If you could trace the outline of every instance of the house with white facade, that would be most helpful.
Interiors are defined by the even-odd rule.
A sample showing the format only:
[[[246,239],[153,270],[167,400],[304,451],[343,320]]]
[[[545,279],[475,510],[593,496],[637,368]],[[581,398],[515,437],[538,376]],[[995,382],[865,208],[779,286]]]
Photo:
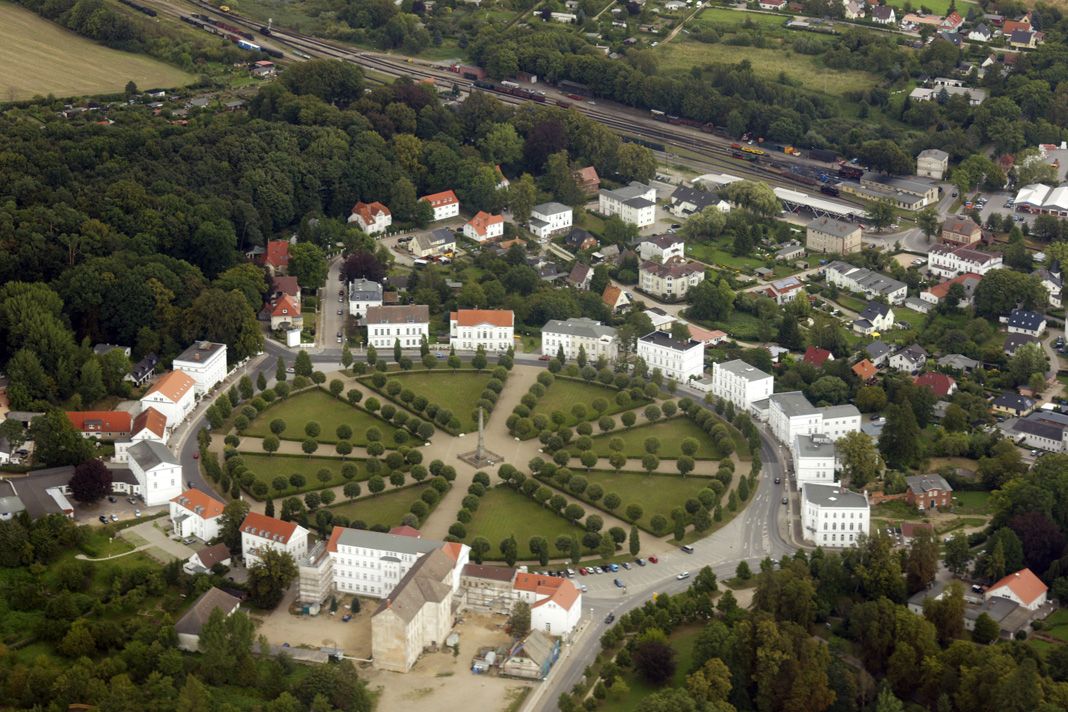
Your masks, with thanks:
[[[918,155],[916,173],[918,176],[942,180],[945,175],[948,171],[949,155],[948,153],[939,149],[928,149],[921,151]]]
[[[573,224],[573,211],[571,207],[557,202],[549,202],[534,206],[531,211],[530,219],[528,221],[528,228],[541,242],[545,242],[553,235],[569,230]]]
[[[1033,271],[1031,275],[1037,277],[1047,293],[1048,299],[1050,306],[1058,309],[1062,307],[1063,275],[1059,268],[1053,269],[1048,269],[1043,268]]]
[[[774,391],[774,380],[772,376],[741,360],[736,360],[713,364],[711,391],[713,395],[734,404],[736,408],[743,412],[749,412],[755,402],[766,400]]]
[[[1003,267],[1003,259],[1000,253],[983,252],[966,246],[956,246],[949,244],[937,244],[930,248],[928,258],[928,268],[930,272],[944,278],[950,278],[969,273],[973,273],[982,276],[986,275],[989,271]]]
[[[377,349],[391,349],[398,339],[403,349],[419,348],[424,339],[429,339],[429,308],[425,305],[387,305],[369,307],[366,313],[365,321],[367,328],[367,343]]]
[[[837,465],[836,447],[833,439],[825,435],[817,434],[815,435],[799,435],[796,439],[792,452],[794,475],[799,491],[806,483],[829,484],[834,484]]]
[[[113,461],[120,462],[128,462],[128,449],[135,443],[142,440],[151,440],[165,444],[169,434],[166,416],[153,407],[147,407],[133,419],[131,434],[129,440],[115,443],[115,454]]]
[[[1047,325],[1046,319],[1043,315],[1033,311],[1021,309],[1014,309],[1008,317],[1002,317],[1006,324],[1008,333],[1013,334],[1023,334],[1035,337],[1039,337],[1046,331]]]
[[[866,268],[856,267],[843,261],[835,261],[824,267],[824,273],[829,283],[851,292],[861,293],[870,299],[885,298],[888,303],[895,305],[902,303],[907,295],[907,287],[904,283]]]
[[[578,358],[580,350],[584,350],[587,358],[592,362],[603,356],[610,362],[619,357],[620,345],[616,329],[591,319],[583,317],[564,320],[549,320],[542,329],[542,355],[553,357],[562,349],[566,359],[572,361]]]
[[[699,380],[704,376],[704,343],[693,339],[682,341],[672,338],[670,334],[660,331],[655,331],[637,339],[637,356],[643,359],[651,372],[658,368],[665,378],[674,380],[680,383],[685,383],[692,379]]]
[[[269,548],[277,551],[289,553],[297,563],[308,553],[308,531],[294,522],[289,522],[250,511],[240,526],[242,550],[245,566],[250,568],[261,561],[260,553]]]
[[[301,305],[299,300],[287,294],[281,294],[270,306],[270,324],[272,330],[293,328],[298,329],[303,326],[303,319]]]
[[[655,223],[656,191],[653,187],[633,180],[629,185],[614,190],[604,189],[599,190],[599,212],[607,217],[618,216],[623,222],[643,228]]]
[[[890,367],[899,370],[914,373],[922,369],[928,359],[928,355],[925,349],[917,344],[913,344],[903,349],[902,349],[890,356],[888,363]]]
[[[351,281],[348,287],[348,309],[349,315],[358,318],[365,316],[370,308],[383,306],[383,288],[381,284],[374,281],[359,278]]]
[[[835,441],[847,433],[859,431],[861,426],[861,416],[859,410],[852,404],[821,407],[814,407],[800,391],[772,394],[769,399],[769,426],[776,438],[792,450],[796,447],[798,436],[823,435]]]
[[[432,209],[432,221],[438,221],[459,216],[460,206],[460,202],[452,189],[445,191],[424,196],[418,200],[428,203]]]
[[[870,301],[864,311],[860,313],[858,319],[854,320],[852,326],[854,331],[863,335],[869,335],[889,329],[893,326],[895,318],[894,312],[890,306],[880,302]]]
[[[684,259],[685,240],[677,234],[663,234],[648,237],[638,243],[638,253],[641,260],[665,263],[674,258]]]
[[[934,285],[920,293],[920,300],[927,305],[936,305],[948,297],[951,287],[956,284],[960,284],[964,292],[963,296],[958,302],[956,306],[960,308],[964,308],[972,305],[975,289],[982,280],[982,276],[974,273],[965,273],[944,282]]]
[[[1005,598],[1031,611],[1041,608],[1047,601],[1048,587],[1028,568],[1009,574],[993,584],[984,593],[984,599],[989,600],[995,597]]]
[[[185,373],[178,371],[171,371],[160,377],[146,392],[140,400],[142,409],[153,407],[167,417],[167,429],[172,430],[185,419],[194,406],[195,398],[195,387],[196,383],[192,377]]]
[[[456,248],[456,238],[453,230],[446,228],[436,228],[436,229],[416,235],[409,244],[409,249],[414,256],[421,259],[431,258],[454,253]]]
[[[146,506],[151,507],[165,504],[182,492],[184,487],[181,464],[177,457],[162,443],[151,440],[142,440],[127,448],[127,459],[130,470],[137,481]]]
[[[183,538],[192,536],[207,542],[218,537],[224,503],[198,489],[190,488],[170,500],[170,519],[174,536]]]
[[[834,548],[841,548],[854,546],[858,537],[870,532],[870,505],[866,493],[856,493],[834,485],[809,483],[802,486],[802,529],[804,538],[818,546]]]
[[[387,207],[378,201],[369,203],[357,202],[353,208],[348,222],[357,224],[367,235],[375,235],[386,231],[392,225],[392,218],[391,213]]]
[[[1060,453],[1068,452],[1068,416],[1054,411],[1044,411],[1040,410],[1018,419],[1012,426],[1015,440],[1030,448],[1036,448],[1047,452]]]
[[[518,572],[513,582],[513,587],[520,599],[530,604],[531,616],[531,629],[557,636],[564,636],[572,632],[580,621],[582,608],[581,592],[569,579],[532,573]]]
[[[700,263],[677,257],[672,257],[663,263],[652,260],[642,262],[639,268],[639,289],[663,301],[678,301],[684,299],[690,290],[705,279],[705,267]]]
[[[173,360],[172,367],[174,371],[179,371],[191,377],[195,383],[194,390],[197,397],[209,392],[219,383],[225,379],[228,371],[227,364],[227,348],[225,344],[206,341],[198,341],[188,348]]]
[[[461,309],[450,313],[450,344],[458,351],[476,351],[480,345],[489,353],[505,352],[514,345],[514,313],[510,310]]]
[[[491,241],[502,237],[504,233],[504,217],[500,215],[493,215],[480,210],[475,216],[464,225],[463,234],[470,239],[481,243]]]
[[[722,198],[717,193],[679,185],[675,189],[670,197],[670,205],[667,210],[677,217],[688,217],[707,208],[712,207],[723,213],[728,213],[731,209],[730,203]]]

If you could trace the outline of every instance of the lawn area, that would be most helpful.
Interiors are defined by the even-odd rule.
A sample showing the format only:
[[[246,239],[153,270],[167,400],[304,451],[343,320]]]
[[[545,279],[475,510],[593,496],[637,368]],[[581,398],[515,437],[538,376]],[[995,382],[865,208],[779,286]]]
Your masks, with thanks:
[[[914,329],[920,329],[926,320],[927,316],[919,312],[909,309],[901,307],[894,310],[895,320],[899,322],[904,322]]]
[[[693,647],[703,627],[699,626],[687,626],[676,629],[668,638],[670,645],[675,651],[676,668],[672,681],[663,687],[656,687],[648,683],[630,668],[622,676],[629,690],[626,696],[621,699],[612,695],[611,690],[607,699],[600,708],[609,712],[631,712],[639,707],[644,698],[667,687],[685,687],[686,679],[693,661]]]
[[[375,525],[390,527],[399,525],[404,516],[408,514],[411,506],[430,485],[424,484],[391,491],[378,495],[346,502],[329,508],[334,515],[342,515],[349,518],[351,522],[362,521],[369,528]]]
[[[544,395],[538,401],[532,412],[543,414],[548,417],[555,411],[563,412],[567,417],[565,424],[570,427],[576,425],[577,420],[571,413],[572,406],[577,403],[585,404],[591,417],[596,421],[596,414],[592,407],[592,402],[599,397],[607,401],[608,407],[603,413],[609,416],[619,412],[646,405],[650,400],[632,401],[629,406],[620,407],[615,400],[618,390],[595,383],[558,377],[547,389]]]
[[[358,407],[354,407],[322,390],[315,388],[274,403],[260,414],[250,425],[244,434],[255,437],[264,437],[271,434],[269,423],[278,417],[286,422],[287,427],[279,437],[285,440],[303,441],[306,437],[304,427],[310,420],[319,423],[322,434],[315,439],[320,443],[335,444],[338,440],[335,429],[342,424],[348,424],[353,430],[352,445],[365,447],[368,443],[365,434],[370,427],[376,427],[382,434],[382,442],[387,448],[394,446],[393,435],[396,427]]]
[[[888,519],[901,519],[915,521],[923,520],[924,514],[902,500],[895,500],[881,503],[871,508],[871,517],[878,517]]]
[[[660,62],[660,71],[664,74],[688,74],[693,66],[701,67],[708,64],[737,64],[743,60],[749,60],[757,76],[774,81],[782,74],[810,90],[836,96],[872,88],[878,81],[871,73],[854,70],[837,70],[826,67],[816,56],[803,55],[777,46],[759,47],[730,45],[722,43],[710,44],[684,39],[680,36],[671,42],[663,44],[656,49]]]
[[[705,263],[722,267],[728,267],[745,272],[750,272],[757,268],[765,267],[765,261],[756,258],[745,256],[735,256],[725,248],[728,241],[723,241],[722,244],[712,243],[695,243],[687,242],[685,246],[686,252],[689,257]]]
[[[650,519],[658,513],[671,521],[671,510],[683,506],[687,499],[696,497],[697,493],[709,484],[712,478],[693,476],[683,477],[676,475],[648,474],[633,472],[623,472],[619,473],[603,470],[593,470],[588,473],[576,469],[575,474],[586,478],[589,484],[600,484],[606,493],[615,493],[623,500],[616,513],[623,513],[629,504],[638,504],[643,507],[644,515],[638,521],[639,526],[651,530]],[[593,506],[603,506],[603,498],[596,503],[589,503]],[[576,497],[589,502],[584,493]],[[577,496],[569,491],[569,496]]]
[[[962,515],[987,515],[991,514],[990,507],[990,497],[991,493],[986,491],[955,491],[954,498],[957,502],[953,512]]]
[[[592,451],[601,457],[609,457],[613,452],[608,445],[613,437],[622,437],[624,444],[622,455],[631,458],[641,458],[646,454],[644,443],[647,438],[656,437],[662,443],[656,455],[662,459],[674,459],[682,456],[681,443],[685,438],[694,438],[700,444],[693,458],[698,459],[720,459],[725,456],[716,446],[709,435],[688,417],[678,416],[661,422],[643,424],[629,429],[614,431],[593,437]]]
[[[728,9],[708,7],[701,11],[694,21],[695,25],[714,29],[720,31],[731,29],[740,29],[750,26],[756,26],[762,28],[778,28],[785,29],[785,24],[790,18],[783,15],[738,11]]]
[[[368,479],[369,475],[362,465],[362,461],[350,458],[344,461],[338,458],[292,456],[276,454],[272,456],[257,453],[243,452],[239,454],[256,480],[269,485],[271,497],[283,497],[343,484],[347,481],[341,476],[341,468],[344,463],[351,463],[357,465],[357,473],[353,480],[360,481]],[[289,486],[280,492],[271,487],[271,483],[274,478],[280,476],[287,478],[293,474],[301,474],[306,479],[306,484],[300,488]],[[317,474],[322,468],[331,472],[331,479],[325,483],[319,480]]]
[[[713,321],[691,320],[703,327],[724,330],[731,338],[746,341],[761,340],[760,333],[763,323],[756,315],[735,310],[726,321]],[[769,334],[774,335],[774,327]]]
[[[474,432],[477,428],[477,419],[472,411],[491,376],[490,370],[478,372],[468,369],[453,371],[449,369],[445,370],[418,372],[396,372],[388,374],[388,378],[398,380],[404,388],[412,390],[417,396],[421,395],[429,401],[452,411],[461,424],[460,432]],[[420,418],[427,419],[426,415],[416,413]],[[364,384],[370,386],[370,380],[362,380]]]
[[[471,522],[466,525],[467,533],[465,543],[470,544],[478,535],[487,538],[492,548],[485,558],[489,560],[501,560],[499,543],[511,535],[516,539],[520,560],[534,559],[527,544],[532,536],[544,536],[549,543],[551,556],[562,556],[553,543],[556,537],[562,535],[573,536],[580,540],[583,533],[582,529],[506,486],[498,486],[488,490],[481,499],[478,510],[474,513]]]
[[[119,92],[132,80],[140,89],[180,87],[194,82],[194,76],[148,56],[111,49],[79,36],[20,7],[7,3],[0,3],[0,67],[4,68],[0,81],[0,94],[4,101],[29,99],[36,95],[64,97]]]
[[[1068,610],[1064,609],[1059,609],[1049,616],[1043,621],[1043,631],[1056,638],[1064,642],[1068,643]]]

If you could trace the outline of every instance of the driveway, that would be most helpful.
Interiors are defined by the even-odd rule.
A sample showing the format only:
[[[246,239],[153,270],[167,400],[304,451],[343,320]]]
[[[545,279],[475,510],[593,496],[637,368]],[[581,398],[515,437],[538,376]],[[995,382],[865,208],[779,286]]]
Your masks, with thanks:
[[[341,348],[336,343],[336,333],[344,333],[345,329],[348,311],[348,303],[344,296],[339,296],[339,292],[344,292],[344,284],[341,278],[341,270],[342,262],[341,258],[335,258],[330,264],[326,281],[324,286],[320,292],[321,297],[319,307],[321,313],[320,322],[316,338],[317,344],[321,347],[335,346]],[[340,310],[341,314],[336,313]]]
[[[138,524],[122,531],[120,536],[139,548],[146,544],[150,545],[149,554],[153,555],[157,552],[162,552],[162,558],[169,560],[174,559],[186,560],[195,553],[194,549],[170,538],[163,528],[169,528],[171,522],[166,517]]]

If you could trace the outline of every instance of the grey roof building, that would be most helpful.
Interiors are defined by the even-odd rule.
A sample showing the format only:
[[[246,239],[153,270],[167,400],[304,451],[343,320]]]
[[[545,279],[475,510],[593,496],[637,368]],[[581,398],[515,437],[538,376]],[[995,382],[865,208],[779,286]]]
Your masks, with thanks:
[[[806,458],[834,458],[836,455],[836,448],[833,440],[825,436],[819,435],[798,435],[795,441],[795,451],[799,457]]]
[[[359,530],[346,527],[342,531],[337,541],[338,545],[407,554],[425,554],[441,548],[444,544],[442,541],[411,536],[397,536],[392,534],[376,532],[369,530]]]
[[[616,334],[616,329],[591,319],[583,317],[564,320],[549,320],[543,328],[543,332],[557,333],[586,338],[600,338],[605,337],[614,338]]]
[[[650,189],[650,186],[644,184],[637,181],[632,181],[628,185],[614,190],[606,189],[602,189],[601,193],[633,208],[641,208],[655,205],[655,203],[643,197]]]
[[[657,345],[677,351],[686,351],[702,343],[691,339],[684,341],[675,339],[669,334],[665,332],[657,330],[639,338],[639,341]]]
[[[719,368],[737,377],[742,378],[752,382],[761,380],[772,377],[770,375],[740,359],[734,359],[734,360],[717,364]]]
[[[1012,356],[1020,348],[1028,344],[1035,344],[1039,343],[1039,339],[1033,335],[1021,333],[1011,333],[1006,336],[1003,347],[1004,354]]]
[[[862,494],[843,489],[836,485],[827,485],[806,483],[803,488],[803,495],[806,501],[821,506],[826,507],[868,509],[869,505],[868,499]]]
[[[174,361],[199,362],[206,362],[217,352],[226,348],[225,344],[206,341],[196,341],[175,358]]]
[[[789,417],[804,415],[810,415],[815,413],[819,410],[809,402],[802,392],[798,391],[779,393],[770,396],[769,401],[776,403],[783,412]]]
[[[383,288],[380,283],[360,278],[351,281],[349,285],[349,301],[366,302],[381,302],[383,297]]]
[[[373,616],[389,610],[406,622],[413,620],[426,602],[439,602],[452,595],[452,588],[443,581],[453,569],[454,563],[441,547],[438,541],[439,546],[417,560],[387,598],[383,599]]]
[[[951,368],[963,371],[969,371],[979,367],[979,361],[972,359],[961,354],[949,354],[937,360],[937,364],[942,367]]]
[[[891,347],[881,340],[877,340],[866,346],[865,350],[868,355],[868,358],[878,365],[879,362],[886,359],[892,351]]]
[[[128,449],[128,457],[133,461],[144,471],[148,471],[161,464],[176,465],[179,461],[171,450],[158,441],[152,440],[140,440]]]
[[[927,492],[939,490],[945,492],[950,492],[954,490],[945,479],[940,475],[934,474],[918,475],[908,476],[905,478],[909,488],[914,495],[922,496]]]
[[[213,586],[201,596],[194,604],[190,610],[175,623],[174,628],[179,637],[181,648],[193,651],[198,650],[199,635],[212,614],[216,609],[221,609],[226,617],[239,608],[240,604],[240,599]]]
[[[1027,397],[1015,392],[1005,392],[992,401],[992,407],[1003,410],[1015,411],[1017,414],[1029,411],[1034,408],[1036,402],[1034,399]]]

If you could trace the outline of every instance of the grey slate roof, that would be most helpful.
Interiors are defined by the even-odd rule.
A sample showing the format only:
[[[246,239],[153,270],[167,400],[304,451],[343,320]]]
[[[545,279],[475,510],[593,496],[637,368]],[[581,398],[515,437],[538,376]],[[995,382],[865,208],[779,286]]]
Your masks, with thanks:
[[[154,440],[140,440],[128,449],[128,457],[134,461],[145,471],[150,470],[161,464],[176,465],[180,462],[166,446]]]
[[[651,186],[646,185],[637,181],[631,181],[628,185],[614,190],[606,189],[601,189],[601,194],[605,195],[621,202],[626,203],[635,198],[640,198],[651,189]]]
[[[352,281],[349,286],[349,300],[362,302],[373,301],[382,301],[383,288],[380,283],[360,278]]]
[[[838,220],[832,218],[822,217],[811,221],[807,224],[807,228],[839,238],[843,238],[860,229],[856,224]]]
[[[203,627],[207,622],[211,614],[216,608],[221,608],[227,615],[240,605],[239,599],[213,586],[201,596],[194,604],[192,608],[175,623],[175,632],[180,634],[199,635]]]
[[[838,418],[860,416],[860,412],[855,405],[849,404],[828,406],[821,409],[823,419]]]
[[[692,339],[685,342],[673,339],[670,334],[660,331],[655,331],[638,339],[643,342],[650,343],[669,348],[676,351],[686,351],[702,343]]]
[[[831,458],[835,457],[836,451],[834,442],[829,437],[818,435],[800,435],[796,437],[796,450],[800,457],[818,457]]]
[[[800,415],[809,415],[817,413],[817,410],[800,391],[789,392],[773,394],[769,399],[771,402],[776,403],[785,414],[789,417]]]
[[[699,190],[685,186],[677,186],[670,197],[672,204],[681,203],[687,203],[695,206],[695,212],[699,212],[705,208],[717,205],[721,200],[717,193],[707,191]]]
[[[565,320],[549,320],[541,331],[552,333],[557,333],[589,338],[614,337],[617,329],[584,317]]]
[[[444,541],[406,536],[349,528],[344,528],[337,541],[338,545],[409,554],[425,554],[440,548],[444,545]]]
[[[1028,331],[1037,331],[1045,320],[1045,317],[1035,312],[1021,309],[1017,309],[1012,311],[1007,322],[1009,327],[1024,329]]]
[[[891,352],[891,348],[883,341],[879,340],[871,343],[865,349],[869,357],[874,360],[885,356]]]
[[[1019,411],[1027,410],[1034,407],[1036,401],[1030,398],[1014,392],[1005,392],[992,401],[992,405],[1003,408]]]
[[[451,586],[443,582],[453,569],[453,561],[440,547],[425,556],[419,558],[388,596],[381,603],[373,615],[376,616],[388,610],[391,611],[407,623],[414,619],[424,605],[429,602],[440,602],[453,594]]]
[[[940,161],[947,161],[949,157],[948,153],[942,150],[932,148],[920,152],[918,158],[928,158]]]
[[[1005,354],[1012,355],[1020,348],[1028,344],[1039,343],[1039,339],[1029,334],[1019,333],[1012,333],[1006,335],[1003,348]]]
[[[1058,441],[1062,439],[1064,431],[1068,430],[1068,416],[1053,412],[1038,412],[1017,420],[1013,427],[1016,432],[1035,435],[1041,437]]]
[[[910,490],[917,495],[922,495],[927,492],[934,490],[939,490],[952,492],[953,488],[949,484],[941,475],[935,474],[926,474],[924,475],[915,475],[906,477],[906,481]]]
[[[841,488],[836,485],[826,485],[810,483],[804,483],[803,488],[803,495],[806,501],[817,505],[826,507],[830,506],[842,508],[850,508],[867,509],[869,505],[868,501],[864,495]]]
[[[751,382],[762,380],[772,376],[764,372],[739,359],[717,364],[720,369],[739,377],[744,378]]]
[[[859,316],[863,319],[871,320],[875,318],[887,315],[892,310],[888,305],[875,301],[869,301],[866,308]]]
[[[914,363],[922,363],[927,359],[928,355],[925,349],[917,344],[913,344],[898,352],[896,355],[903,357]]]
[[[961,354],[949,354],[937,360],[937,365],[945,367],[952,368],[964,371],[973,369],[979,366],[979,362]]]
[[[558,202],[553,201],[537,205],[532,208],[532,214],[549,215],[553,215],[571,211],[570,207]]]
[[[206,361],[212,357],[218,351],[226,348],[224,344],[206,341],[196,341],[173,360],[187,362]]]

